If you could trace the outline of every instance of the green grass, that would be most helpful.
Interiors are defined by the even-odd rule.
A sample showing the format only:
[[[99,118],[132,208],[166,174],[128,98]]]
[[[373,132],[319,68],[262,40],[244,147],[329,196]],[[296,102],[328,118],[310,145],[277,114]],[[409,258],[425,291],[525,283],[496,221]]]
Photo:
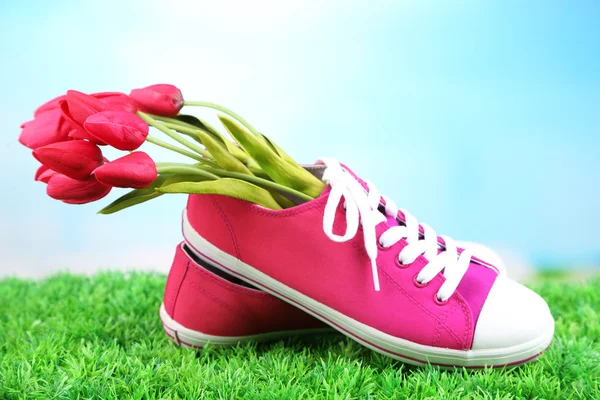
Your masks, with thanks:
[[[90,277],[60,275],[41,281],[9,279],[0,282],[0,399],[95,398],[107,399],[248,398],[264,399],[365,398],[397,399],[402,398],[488,398],[493,399],[532,398],[559,399],[600,399],[600,316],[600,279],[596,278],[584,284],[545,281],[532,286],[547,299],[557,322],[557,332],[550,350],[537,362],[513,369],[469,371],[410,367],[365,349],[340,335],[298,338],[266,344],[250,344],[228,349],[209,348],[198,352],[176,347],[164,336],[157,313],[164,285],[164,276],[144,273],[125,275],[118,273],[104,273]]]

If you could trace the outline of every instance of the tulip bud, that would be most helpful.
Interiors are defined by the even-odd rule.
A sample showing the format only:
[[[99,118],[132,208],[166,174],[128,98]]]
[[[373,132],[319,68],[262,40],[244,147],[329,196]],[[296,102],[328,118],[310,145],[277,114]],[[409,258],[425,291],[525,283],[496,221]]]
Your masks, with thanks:
[[[145,152],[135,152],[100,166],[93,171],[93,174],[98,181],[104,184],[116,187],[141,189],[149,186],[158,177],[156,166],[153,160]]]
[[[138,105],[141,110],[148,113],[169,117],[176,116],[183,106],[184,99],[180,90],[175,86],[167,84],[156,84],[144,88],[131,90],[130,96]]]
[[[130,97],[123,93],[117,92],[102,92],[92,94],[92,96],[102,101],[106,106],[106,110],[118,110],[133,113],[137,113],[137,108],[136,104]]]
[[[149,132],[149,125],[138,116],[124,111],[104,111],[89,116],[85,122],[84,126],[88,133],[97,139],[114,147],[120,150],[132,151],[140,147],[144,143]]]
[[[92,96],[73,90],[69,90],[66,95],[66,100],[71,117],[81,126],[89,116],[98,112],[106,110],[106,105],[100,100]]]
[[[69,141],[59,142],[38,148],[33,151],[33,156],[44,165],[57,172],[77,180],[85,180],[89,178],[92,171],[102,164],[103,160],[102,152],[98,146],[92,143],[82,140],[73,140]]]
[[[36,109],[33,116],[37,117],[38,115],[50,110],[58,109],[60,101],[61,101],[65,100],[66,96],[65,95],[61,95],[43,104]]]
[[[86,139],[93,143],[100,145],[104,145],[106,144],[90,135],[85,129],[72,118],[68,105],[67,101],[63,101],[59,103],[59,104],[62,115],[67,122],[71,129],[68,134],[69,138],[74,139]]]
[[[85,181],[79,181],[57,173],[49,179],[46,191],[49,196],[53,198],[69,204],[82,204],[91,202],[103,198],[109,193],[112,188],[99,182],[93,177]]]
[[[48,183],[49,180],[56,172],[44,165],[41,165],[36,172],[34,179],[35,181],[39,181],[44,183]]]
[[[20,143],[29,148],[33,149],[60,141],[64,141],[69,139],[69,132],[71,128],[67,122],[62,116],[60,110],[54,109],[39,114],[32,120],[27,122],[22,125],[23,129],[18,139]]]

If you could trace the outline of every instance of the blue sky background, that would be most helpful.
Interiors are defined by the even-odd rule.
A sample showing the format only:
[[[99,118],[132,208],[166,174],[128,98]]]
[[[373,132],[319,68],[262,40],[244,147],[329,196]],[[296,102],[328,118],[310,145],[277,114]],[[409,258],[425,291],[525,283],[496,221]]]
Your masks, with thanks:
[[[36,165],[28,150],[16,143],[20,126],[39,104],[71,88],[87,92],[121,90],[165,82],[180,86],[186,99],[216,101],[237,111],[301,162],[311,162],[322,156],[336,157],[378,185],[379,190],[441,233],[509,250],[537,264],[587,265],[600,263],[600,20],[600,5],[597,1],[412,2],[158,1],[51,2],[5,0],[0,3],[0,117],[4,123],[0,139],[1,178],[0,247],[3,271],[29,274],[41,269],[68,268],[81,272],[94,266],[161,265],[168,263],[179,236],[179,219],[184,203],[183,195],[163,198],[112,216],[97,216],[95,212],[123,192],[115,191],[105,200],[86,206],[69,206],[46,197],[44,185],[32,181]],[[146,147],[165,162],[169,154]]]

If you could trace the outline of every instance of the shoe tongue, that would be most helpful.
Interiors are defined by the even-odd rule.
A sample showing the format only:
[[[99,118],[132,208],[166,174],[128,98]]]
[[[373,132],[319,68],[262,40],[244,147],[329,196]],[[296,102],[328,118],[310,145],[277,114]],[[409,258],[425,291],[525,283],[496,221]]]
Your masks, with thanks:
[[[363,188],[367,191],[369,190],[367,185],[366,182],[350,169],[346,164],[342,163],[340,163],[342,167],[360,183]],[[400,224],[397,219],[393,216],[389,216],[383,212],[382,212],[386,218],[386,222],[389,227],[399,226]]]
[[[355,173],[352,170],[347,164],[340,163],[341,167],[349,173],[364,189],[368,193],[369,189],[367,184],[366,181],[361,178]],[[397,226],[401,225],[400,224],[397,219],[393,216],[389,216],[382,212],[385,218],[385,223],[390,227]],[[313,169],[317,169],[324,168],[323,162],[319,160],[315,164],[309,165],[303,165],[303,167],[309,169],[309,170]]]
[[[400,224],[396,218],[392,216],[387,216],[386,214],[386,218],[388,226],[392,227],[396,226],[400,226]]]
[[[367,191],[369,190],[367,185],[365,181],[362,179],[349,168],[346,164],[342,163],[339,164],[352,176],[360,183],[363,188]]]

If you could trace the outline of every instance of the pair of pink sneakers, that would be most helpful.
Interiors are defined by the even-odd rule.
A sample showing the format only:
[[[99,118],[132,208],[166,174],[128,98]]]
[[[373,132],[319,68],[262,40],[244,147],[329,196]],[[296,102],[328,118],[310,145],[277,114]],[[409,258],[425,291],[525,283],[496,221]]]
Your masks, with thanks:
[[[335,160],[326,159],[306,168],[326,183],[327,187],[320,197],[292,208],[274,211],[238,199],[215,195],[190,195],[183,217],[184,243],[178,245],[160,313],[165,331],[177,344],[199,348],[206,344],[229,345],[249,340],[264,340],[290,335],[324,332],[334,329],[373,350],[411,364],[474,367],[515,365],[536,358],[552,342],[554,321],[545,301],[534,292],[498,272],[496,267],[474,255],[472,250],[458,248],[454,240],[446,236],[438,236],[432,228],[422,223],[380,194],[372,184],[364,181]]]

